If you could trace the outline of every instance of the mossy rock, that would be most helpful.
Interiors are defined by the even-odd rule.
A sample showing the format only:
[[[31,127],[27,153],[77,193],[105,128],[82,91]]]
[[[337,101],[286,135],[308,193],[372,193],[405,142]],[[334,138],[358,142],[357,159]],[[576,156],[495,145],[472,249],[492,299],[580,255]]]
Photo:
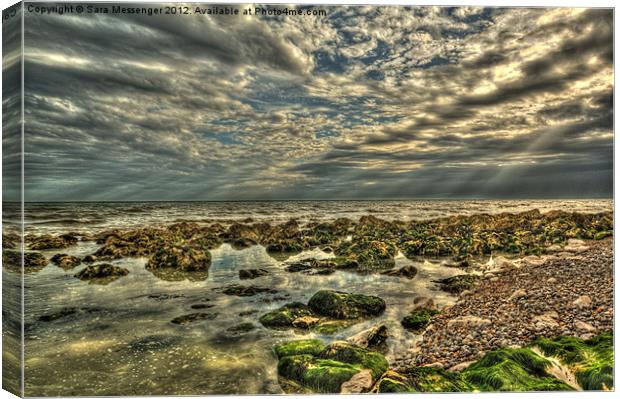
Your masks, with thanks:
[[[430,322],[431,318],[435,315],[439,313],[437,310],[427,309],[420,309],[413,312],[409,315],[402,319],[401,324],[407,329],[418,331],[426,327]]]
[[[613,236],[613,231],[600,231],[602,232],[597,232],[593,237],[594,240],[601,240],[605,238]]]
[[[386,306],[385,301],[379,297],[335,291],[323,290],[315,293],[308,303],[311,310],[317,314],[337,319],[350,319],[365,318],[380,315],[385,310]]]
[[[357,321],[350,320],[325,320],[319,322],[311,327],[312,331],[318,334],[325,335],[332,335],[349,327]]]
[[[179,245],[175,246],[167,246],[160,249],[149,259],[145,266],[146,270],[163,269],[174,269],[186,272],[201,271],[205,271],[209,269],[211,262],[211,255],[209,251],[197,246]]]
[[[129,270],[125,268],[104,263],[102,264],[90,265],[76,273],[74,277],[84,281],[87,281],[91,284],[98,284],[105,285],[129,274]]]
[[[471,385],[458,374],[449,372],[441,369],[429,367],[415,367],[404,371],[414,389],[421,392],[471,392],[477,389]]]
[[[306,387],[311,389],[315,392],[324,393],[339,393],[343,383],[349,380],[356,374],[362,370],[359,366],[345,363],[333,360],[317,358],[310,355],[296,355],[282,358],[278,364],[278,374],[286,378],[295,381]]]
[[[279,329],[292,328],[294,320],[300,317],[313,315],[313,313],[307,305],[299,302],[292,302],[294,303],[287,304],[278,309],[265,314],[259,318],[259,322],[268,328]]]
[[[317,356],[325,350],[325,346],[320,340],[313,339],[304,340],[292,341],[281,344],[274,345],[274,350],[278,358],[289,356],[300,355],[310,355]]]
[[[416,392],[415,388],[411,385],[409,379],[404,375],[396,372],[392,370],[388,370],[387,372],[383,374],[379,380],[375,385],[373,391],[377,393],[407,393]]]
[[[321,358],[334,360],[346,363],[360,365],[362,369],[370,369],[374,379],[377,379],[388,370],[389,364],[383,355],[377,352],[370,351],[360,347],[344,342],[335,342],[326,347],[324,351],[318,356]]]
[[[341,243],[333,252],[339,257],[355,261],[358,265],[358,269],[370,271],[384,269],[393,267],[395,263],[394,258],[397,252],[397,247],[393,244],[388,242],[376,240],[369,240],[363,239],[361,240]]]
[[[559,391],[574,390],[569,385],[551,375],[546,371],[551,365],[550,361],[527,348],[504,348],[487,353],[484,357],[468,367],[460,374],[464,379],[481,391]]]
[[[348,381],[355,375],[364,370],[369,370],[375,382],[388,368],[388,362],[381,354],[374,352],[342,342],[334,343],[326,347],[319,340],[300,340],[277,345],[273,348],[279,358],[278,367],[278,374],[281,381],[293,382],[301,387],[310,389],[314,392],[325,393],[339,393],[343,383]],[[286,390],[291,384],[280,385]]]
[[[442,290],[454,294],[458,294],[466,290],[470,290],[474,287],[476,282],[480,279],[480,277],[472,275],[463,274],[435,281],[440,284]]]
[[[533,342],[531,346],[537,347],[547,356],[553,356],[560,359],[574,370],[578,384],[585,390],[604,390],[613,388],[614,374],[613,369],[614,365],[613,354],[613,333],[606,332],[585,341],[578,338],[565,336],[552,339],[544,338],[540,338]]]
[[[48,260],[41,253],[35,252],[24,252],[24,273],[28,274],[31,273],[37,273],[47,266]],[[22,255],[20,251],[3,250],[2,259],[3,264],[6,269],[16,273],[21,273],[22,269],[21,264]]]

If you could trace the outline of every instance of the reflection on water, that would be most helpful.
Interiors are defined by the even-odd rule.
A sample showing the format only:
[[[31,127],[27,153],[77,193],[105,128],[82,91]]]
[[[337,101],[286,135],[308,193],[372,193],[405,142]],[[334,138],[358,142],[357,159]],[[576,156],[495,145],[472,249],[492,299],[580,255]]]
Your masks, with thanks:
[[[268,255],[261,245],[238,251],[225,244],[212,252],[213,262],[206,279],[178,278],[152,273],[144,268],[146,258],[121,259],[110,263],[129,269],[129,274],[105,286],[90,285],[73,277],[83,266],[66,271],[51,264],[39,273],[26,276],[26,393],[31,396],[64,395],[230,394],[280,393],[276,372],[276,361],[271,349],[275,343],[299,337],[300,332],[267,330],[258,323],[259,316],[290,301],[307,301],[318,289],[333,289],[380,296],[386,300],[388,310],[378,318],[351,327],[335,336],[316,336],[325,341],[348,337],[379,322],[385,322],[390,329],[390,358],[396,348],[410,347],[416,336],[401,328],[400,319],[411,310],[414,296],[431,296],[440,304],[449,304],[454,298],[435,290],[431,280],[458,274],[458,270],[427,263],[416,263],[420,273],[412,280],[379,275],[362,275],[341,271],[325,277],[286,272],[282,263]],[[222,294],[220,288],[233,284],[251,285],[272,288],[269,292],[246,297]],[[245,268],[263,268],[270,274],[251,280],[239,280],[238,271]],[[81,242],[78,246],[62,251],[72,255],[83,256],[97,249],[97,244]],[[171,319],[202,312],[211,315],[185,324],[173,324]],[[288,259],[329,256],[318,249]],[[397,259],[397,267],[413,263],[401,255]],[[56,318],[39,319],[44,315],[57,314],[63,309],[72,308]],[[232,328],[243,323],[251,323],[255,328]],[[44,251],[45,256],[51,257],[55,251]],[[309,333],[303,337],[314,337],[316,333]]]

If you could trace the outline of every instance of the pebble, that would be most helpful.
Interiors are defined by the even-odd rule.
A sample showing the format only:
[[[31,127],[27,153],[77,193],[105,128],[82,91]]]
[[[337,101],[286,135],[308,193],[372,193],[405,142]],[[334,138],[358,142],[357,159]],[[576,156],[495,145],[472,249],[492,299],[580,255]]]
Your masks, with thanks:
[[[481,280],[467,295],[460,295],[456,304],[444,310],[433,319],[433,329],[425,331],[421,340],[417,344],[417,353],[412,357],[404,357],[412,348],[403,348],[403,356],[397,356],[390,366],[401,371],[413,366],[430,365],[447,369],[460,364],[478,359],[489,351],[503,347],[526,345],[539,336],[552,338],[561,335],[580,337],[591,336],[595,333],[613,330],[613,240],[583,242],[571,241],[567,246],[574,251],[569,260],[560,252],[555,256],[546,258],[544,263],[537,265],[524,263],[521,268],[506,268],[501,271],[494,270],[493,275]],[[535,317],[543,319],[544,323],[532,323]],[[505,300],[516,294],[512,301]],[[574,252],[580,252],[576,258]]]

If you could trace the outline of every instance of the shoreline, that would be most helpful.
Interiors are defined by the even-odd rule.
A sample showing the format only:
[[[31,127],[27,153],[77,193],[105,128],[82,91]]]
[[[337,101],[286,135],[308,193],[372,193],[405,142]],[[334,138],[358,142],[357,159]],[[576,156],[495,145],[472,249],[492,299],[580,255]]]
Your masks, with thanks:
[[[439,368],[457,370],[478,359],[491,350],[514,346],[522,347],[541,337],[571,336],[587,339],[602,332],[613,331],[613,240],[608,238],[602,241],[588,242],[588,249],[548,256],[542,263],[532,258],[522,266],[491,273],[481,280],[470,290],[462,292],[454,305],[443,309],[431,321],[417,345],[418,351],[407,353],[391,365],[397,370],[413,366],[430,365]]]

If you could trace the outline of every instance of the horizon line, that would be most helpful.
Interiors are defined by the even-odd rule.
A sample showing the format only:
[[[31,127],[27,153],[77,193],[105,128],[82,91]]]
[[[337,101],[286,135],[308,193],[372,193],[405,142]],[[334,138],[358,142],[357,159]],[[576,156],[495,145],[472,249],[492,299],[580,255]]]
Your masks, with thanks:
[[[529,198],[525,197],[505,198],[383,198],[353,199],[259,199],[237,200],[71,200],[61,201],[57,200],[47,201],[7,201],[3,200],[2,203],[30,203],[34,204],[41,203],[207,203],[219,203],[232,202],[236,203],[251,202],[319,202],[342,201],[356,202],[371,201],[520,201],[524,200],[537,201],[563,201],[586,200],[614,200],[613,196],[609,197],[577,197],[555,198]]]

